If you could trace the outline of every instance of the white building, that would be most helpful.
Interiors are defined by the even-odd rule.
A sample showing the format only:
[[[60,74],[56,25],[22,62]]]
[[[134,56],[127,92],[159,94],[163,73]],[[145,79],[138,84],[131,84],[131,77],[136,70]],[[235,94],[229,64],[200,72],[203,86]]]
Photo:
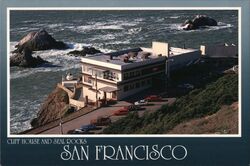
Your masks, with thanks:
[[[100,99],[109,100],[109,99],[116,100],[121,100],[137,93],[154,85],[155,81],[163,80],[168,72],[168,69],[173,70],[182,67],[199,58],[201,54],[199,49],[185,49],[169,47],[168,43],[152,42],[152,48],[135,48],[106,54],[102,53],[84,57],[81,59],[82,67],[82,90],[85,101],[96,101]]]

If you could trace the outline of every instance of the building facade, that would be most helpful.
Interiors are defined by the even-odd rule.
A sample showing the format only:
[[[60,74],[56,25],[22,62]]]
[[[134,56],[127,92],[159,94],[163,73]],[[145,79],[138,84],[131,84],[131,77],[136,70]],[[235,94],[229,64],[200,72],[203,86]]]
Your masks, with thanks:
[[[141,48],[129,49],[106,54],[101,53],[81,58],[82,70],[82,91],[86,101],[92,101],[94,102],[98,100],[121,100],[153,86],[158,81],[162,81],[168,72],[170,70],[179,68],[199,58],[200,56],[200,51],[193,49],[184,49],[169,47],[168,43],[152,42],[152,48]]]

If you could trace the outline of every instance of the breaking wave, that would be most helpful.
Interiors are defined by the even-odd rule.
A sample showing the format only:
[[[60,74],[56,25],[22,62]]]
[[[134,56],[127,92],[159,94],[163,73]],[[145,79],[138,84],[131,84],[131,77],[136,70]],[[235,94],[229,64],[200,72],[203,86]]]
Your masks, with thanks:
[[[33,54],[34,57],[39,56],[43,59],[50,62],[52,64],[44,64],[38,67],[34,68],[29,68],[11,67],[10,72],[10,79],[14,79],[22,77],[26,77],[32,74],[34,74],[40,72],[49,72],[66,71],[70,69],[75,69],[80,68],[80,63],[81,57],[79,57],[67,55],[68,52],[75,50],[81,50],[83,46],[93,46],[103,52],[109,52],[114,50],[104,49],[96,45],[92,45],[83,43],[68,43],[68,44],[70,48],[65,50],[54,50],[56,49],[41,51],[34,51]],[[10,51],[12,51],[16,48],[14,46],[19,42],[11,42],[10,45]],[[11,57],[11,52],[10,55]]]

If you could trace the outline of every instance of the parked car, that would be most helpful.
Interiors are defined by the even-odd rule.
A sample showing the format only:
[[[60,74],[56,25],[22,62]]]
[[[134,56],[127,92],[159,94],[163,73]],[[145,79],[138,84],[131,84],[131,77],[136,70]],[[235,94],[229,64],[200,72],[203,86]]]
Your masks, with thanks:
[[[151,95],[147,97],[144,99],[150,102],[155,101],[162,101],[162,97],[157,95]]]
[[[91,124],[98,126],[105,126],[111,124],[111,119],[108,117],[104,116],[100,116],[95,119],[93,119],[90,121],[90,125]]]
[[[85,131],[93,130],[97,130],[101,129],[101,127],[97,127],[97,126],[93,124],[90,124],[86,125],[81,126],[81,128],[80,128],[82,131],[87,130]]]
[[[70,130],[66,133],[69,134],[95,134],[93,132],[85,131],[87,130],[82,131],[81,129],[73,129],[75,130]]]
[[[134,105],[139,106],[141,106],[148,105],[148,101],[146,100],[138,100],[140,101],[136,101],[134,104]]]
[[[178,88],[193,89],[194,89],[194,85],[187,83],[184,84],[178,85]]]
[[[127,115],[129,113],[129,109],[125,107],[123,108],[122,108],[118,110],[116,110],[113,114],[114,116]]]
[[[123,107],[126,108],[130,111],[135,111],[143,109],[144,108],[142,108],[138,105],[133,105],[135,104],[127,106]]]

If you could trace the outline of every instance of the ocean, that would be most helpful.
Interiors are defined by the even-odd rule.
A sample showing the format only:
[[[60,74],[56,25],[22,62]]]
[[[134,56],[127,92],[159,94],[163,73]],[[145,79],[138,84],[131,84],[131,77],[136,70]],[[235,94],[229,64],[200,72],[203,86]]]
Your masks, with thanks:
[[[55,88],[57,83],[61,81],[62,76],[69,72],[79,76],[80,70],[80,57],[76,57],[67,55],[68,52],[74,50],[80,50],[82,46],[92,46],[104,52],[110,52],[123,49],[138,47],[151,47],[152,41],[160,41],[167,42],[172,46],[181,47],[198,48],[203,44],[238,43],[238,11],[230,10],[175,10],[155,11],[151,10],[115,11],[105,11],[102,10],[98,11],[10,11],[10,51],[13,51],[15,46],[21,38],[25,36],[28,32],[37,31],[43,28],[57,40],[63,41],[68,44],[70,48],[66,50],[55,50],[37,51],[33,53],[33,56],[39,56],[48,61],[53,63],[53,66],[46,65],[35,68],[30,68],[10,67],[10,129],[11,133],[17,133],[25,130],[31,128],[30,121],[35,118],[43,102],[51,91]],[[186,19],[192,19],[197,15],[206,15],[213,18],[218,22],[218,26],[204,28],[196,30],[184,31],[179,27]]]

